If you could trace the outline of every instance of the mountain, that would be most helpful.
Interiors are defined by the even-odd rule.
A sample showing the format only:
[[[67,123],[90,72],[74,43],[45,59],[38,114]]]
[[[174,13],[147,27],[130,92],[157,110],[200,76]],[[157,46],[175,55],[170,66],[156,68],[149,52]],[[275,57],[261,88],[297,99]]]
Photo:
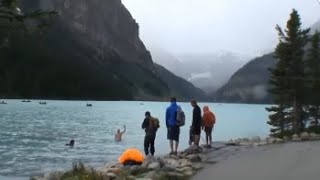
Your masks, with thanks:
[[[268,87],[268,81],[270,74],[268,69],[274,67],[276,62],[275,58],[274,58],[272,53],[254,59],[249,62],[236,72],[232,76],[228,82],[221,88],[217,92],[213,93],[214,100],[218,102],[246,103],[272,103],[271,97],[267,91]]]
[[[159,65],[163,66],[164,67],[175,74],[185,79],[187,79],[189,78],[182,73],[179,73],[184,71],[180,70],[179,70],[182,63],[179,59],[172,54],[161,48],[157,47],[149,47],[149,49],[151,53],[153,61]]]
[[[187,81],[175,75],[166,69],[162,66],[155,63],[155,67],[157,74],[161,75],[158,77],[168,84],[170,90],[172,91],[169,93],[176,97],[180,100],[184,101],[188,101],[192,99],[195,99],[200,101],[204,101],[208,100],[208,97],[205,92],[198,88],[197,88],[193,85]]]
[[[211,92],[216,90],[222,86],[226,83],[233,73],[246,63],[247,59],[249,59],[247,56],[241,55],[226,51],[222,51],[217,53],[207,54],[184,54],[179,56],[179,59],[184,62],[180,68],[186,70],[183,72],[189,72],[187,75],[189,76],[188,80],[198,87],[206,91],[207,92]]]
[[[270,75],[268,69],[274,67],[276,62],[275,58],[274,58],[272,53],[256,58],[245,65],[239,70],[233,74],[229,81],[222,87],[215,92],[212,92],[210,96],[214,97],[214,100],[218,102],[246,103],[272,103],[271,95],[267,92],[268,86],[268,82]],[[311,27],[311,33],[313,33],[317,30],[320,31],[320,19]],[[306,48],[310,45],[307,45],[306,47]]]
[[[313,33],[317,31],[320,31],[320,20],[319,20],[311,26],[311,33]]]
[[[246,61],[250,57],[228,52],[224,52],[208,54],[184,54],[175,56],[169,53],[162,49],[158,48],[151,48],[151,53],[153,58],[156,63],[160,64],[175,74],[187,80],[197,87],[203,90],[208,93],[216,90],[225,84],[234,72],[244,65]]]
[[[139,26],[128,11],[122,4],[120,0],[96,0],[92,1],[82,0],[73,1],[69,0],[35,0],[31,1],[20,1],[23,12],[39,9],[56,9],[59,15],[52,21],[50,27],[40,32],[30,33],[14,32],[10,37],[10,47],[0,48],[0,97],[13,98],[39,98],[62,99],[86,99],[109,100],[134,100],[139,99],[154,100],[166,98],[179,90],[173,89],[162,79],[153,62],[150,54],[139,37]],[[179,82],[188,83],[182,79],[178,79]]]

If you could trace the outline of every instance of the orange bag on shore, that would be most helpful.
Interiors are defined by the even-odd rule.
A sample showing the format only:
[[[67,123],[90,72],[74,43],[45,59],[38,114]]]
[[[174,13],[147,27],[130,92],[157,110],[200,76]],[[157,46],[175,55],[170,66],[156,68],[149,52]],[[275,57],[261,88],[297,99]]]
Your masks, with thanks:
[[[139,150],[135,149],[128,149],[118,158],[120,159],[118,159],[121,164],[125,163],[125,162],[130,160],[133,161],[141,163],[144,161],[144,157],[142,153]]]

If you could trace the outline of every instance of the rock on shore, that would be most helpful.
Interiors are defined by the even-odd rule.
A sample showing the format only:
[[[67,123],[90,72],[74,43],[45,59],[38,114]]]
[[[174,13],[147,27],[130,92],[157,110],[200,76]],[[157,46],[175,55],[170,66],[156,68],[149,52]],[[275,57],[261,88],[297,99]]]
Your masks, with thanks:
[[[180,180],[186,179],[194,175],[196,172],[204,167],[203,163],[205,162],[205,155],[201,154],[199,150],[196,154],[195,152],[195,148],[191,147],[185,151],[181,152],[177,155],[167,155],[159,157],[147,156],[144,161],[142,165],[137,165],[133,166],[125,167],[120,164],[116,162],[106,164],[104,167],[96,168],[94,172],[100,176],[98,177],[103,177],[103,180],[132,179],[176,179]],[[46,175],[42,177],[33,177],[34,180],[60,180],[64,173],[58,172],[53,172]]]
[[[109,162],[103,167],[97,168],[93,171],[105,180],[138,179],[142,180],[153,179],[151,180],[164,179],[179,179],[183,180],[192,177],[195,173],[203,168],[207,164],[212,164],[229,157],[240,151],[260,146],[279,144],[292,141],[292,142],[303,141],[320,140],[320,136],[319,134],[303,132],[299,135],[295,134],[290,137],[279,138],[269,137],[265,139],[261,139],[260,137],[246,138],[231,140],[226,143],[220,143],[220,145],[215,144],[215,148],[200,148],[192,146],[176,155],[167,155],[158,157],[148,156],[145,159],[142,165],[140,165],[125,167],[121,164],[117,162]],[[58,172],[52,172],[40,177],[33,177],[34,180],[60,180],[64,173]],[[209,156],[206,154],[212,154]]]

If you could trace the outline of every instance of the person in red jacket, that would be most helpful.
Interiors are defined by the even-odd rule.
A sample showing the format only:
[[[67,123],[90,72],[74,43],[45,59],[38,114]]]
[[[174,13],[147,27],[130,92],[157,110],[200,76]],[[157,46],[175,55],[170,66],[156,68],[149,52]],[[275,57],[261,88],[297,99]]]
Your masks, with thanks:
[[[211,147],[212,141],[212,132],[214,125],[216,121],[216,119],[214,113],[210,111],[208,106],[204,106],[203,109],[202,125],[202,129],[205,131],[206,135],[206,145],[209,147]]]

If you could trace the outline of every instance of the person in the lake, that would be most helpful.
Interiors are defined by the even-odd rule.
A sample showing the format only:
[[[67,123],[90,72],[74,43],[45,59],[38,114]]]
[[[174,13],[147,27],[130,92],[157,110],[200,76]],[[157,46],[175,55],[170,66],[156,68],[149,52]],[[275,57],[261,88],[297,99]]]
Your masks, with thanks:
[[[156,136],[156,133],[159,127],[159,121],[158,119],[151,116],[150,112],[147,111],[145,114],[145,118],[142,124],[142,129],[144,129],[146,134],[145,133],[144,146],[144,150],[146,155],[150,154],[149,153],[149,149],[150,147],[150,152],[152,156],[154,156],[155,150],[154,144]]]
[[[122,141],[122,136],[126,131],[126,127],[124,124],[124,131],[121,132],[120,129],[118,129],[115,135],[115,141],[118,142]]]
[[[193,139],[196,146],[199,146],[201,130],[202,122],[201,110],[199,106],[197,104],[196,100],[192,99],[194,100],[191,100],[191,105],[193,108],[193,112],[192,127],[191,125]]]
[[[167,129],[167,139],[169,140],[170,144],[171,151],[170,154],[172,155],[177,153],[179,143],[180,127],[176,125],[177,107],[176,99],[174,96],[172,99],[171,97],[171,102],[170,106],[166,109],[166,115],[165,117]],[[175,145],[174,143],[175,141]]]
[[[68,146],[73,147],[75,142],[74,139],[71,139],[69,143],[65,145]]]
[[[212,131],[214,127],[215,121],[216,123],[216,118],[213,112],[210,111],[208,106],[204,106],[203,109],[202,125],[202,129],[205,131],[206,137],[206,146],[208,147],[212,147]]]

